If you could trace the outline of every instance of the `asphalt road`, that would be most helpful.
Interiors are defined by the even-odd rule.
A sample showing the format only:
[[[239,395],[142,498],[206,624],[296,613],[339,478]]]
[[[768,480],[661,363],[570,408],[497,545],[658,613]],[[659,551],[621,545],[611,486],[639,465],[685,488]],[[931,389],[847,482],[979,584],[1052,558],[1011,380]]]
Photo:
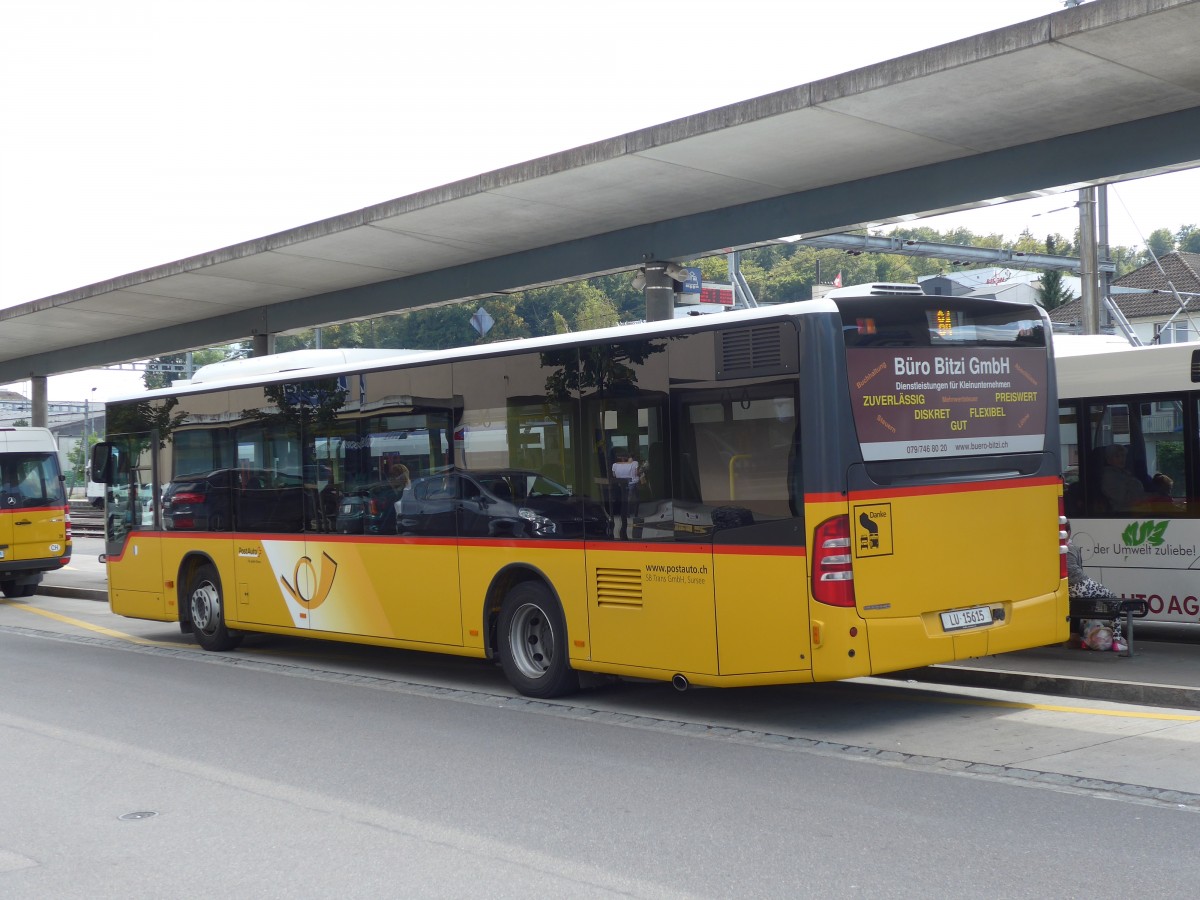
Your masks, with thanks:
[[[0,604],[0,758],[7,776],[0,816],[0,892],[6,897],[198,896],[226,892],[255,897],[776,896],[980,897],[1194,895],[1200,834],[1200,715],[1102,702],[1047,703],[1046,697],[872,680],[830,685],[679,694],[660,684],[604,684],[557,703],[517,698],[496,668],[470,660],[298,640],[253,638],[232,654],[204,654],[169,625],[118,619],[95,601],[39,597]]]

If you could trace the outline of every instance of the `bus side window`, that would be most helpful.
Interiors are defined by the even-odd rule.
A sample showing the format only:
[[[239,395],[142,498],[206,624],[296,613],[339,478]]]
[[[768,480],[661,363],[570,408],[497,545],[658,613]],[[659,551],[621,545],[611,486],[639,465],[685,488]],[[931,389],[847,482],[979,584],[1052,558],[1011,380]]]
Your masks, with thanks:
[[[1086,468],[1087,482],[1087,494],[1088,502],[1087,513],[1092,516],[1104,516],[1112,512],[1111,505],[1101,486],[1103,473],[1107,463],[1108,445],[1092,447],[1088,457],[1088,464]]]

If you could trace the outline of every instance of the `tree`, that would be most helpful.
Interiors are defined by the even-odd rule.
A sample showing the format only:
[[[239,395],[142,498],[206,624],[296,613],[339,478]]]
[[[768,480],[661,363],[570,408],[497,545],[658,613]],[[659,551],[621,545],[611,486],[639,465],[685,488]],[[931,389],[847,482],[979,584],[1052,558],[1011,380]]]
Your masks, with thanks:
[[[81,484],[85,481],[87,464],[90,458],[91,447],[100,441],[100,435],[90,432],[87,436],[87,442],[86,449],[83,440],[76,443],[67,453],[67,461],[72,484]]]
[[[1194,224],[1182,226],[1176,234],[1176,246],[1180,251],[1192,253],[1200,253],[1200,229]]]
[[[573,320],[575,330],[586,330],[617,325],[620,320],[619,313],[610,300],[598,291],[593,291],[587,296],[583,298],[576,308]]]
[[[1175,249],[1175,237],[1167,228],[1162,228],[1152,231],[1147,240],[1147,249],[1153,253],[1154,257],[1159,258],[1171,252]]]
[[[1041,285],[1038,291],[1041,304],[1048,312],[1074,299],[1072,294],[1065,284],[1063,273],[1059,270],[1046,270],[1041,277]]]
[[[1042,275],[1040,287],[1038,291],[1041,304],[1047,311],[1052,310],[1068,302],[1073,299],[1073,295],[1065,285],[1062,270],[1045,270]],[[1045,252],[1049,255],[1057,255],[1061,253],[1060,245],[1061,235],[1047,235],[1045,242]],[[1040,252],[1041,248],[1037,248],[1034,252]]]
[[[192,361],[193,371],[203,366],[229,359],[236,352],[244,352],[241,343],[227,346],[197,350],[192,353]],[[185,373],[155,372],[147,370],[143,377],[143,382],[148,390],[170,387],[172,381],[186,377]],[[157,357],[149,362],[183,366],[186,362],[186,353],[177,353]]]

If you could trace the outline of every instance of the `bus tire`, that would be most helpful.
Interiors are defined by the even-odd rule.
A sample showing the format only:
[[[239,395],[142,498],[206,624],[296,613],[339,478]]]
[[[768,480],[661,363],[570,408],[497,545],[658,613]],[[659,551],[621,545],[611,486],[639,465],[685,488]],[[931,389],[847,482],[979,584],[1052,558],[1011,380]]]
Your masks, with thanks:
[[[203,564],[195,570],[188,584],[187,599],[192,625],[192,631],[199,646],[208,651],[223,651],[233,649],[241,642],[242,636],[227,629],[225,624],[223,596],[218,572],[212,564]]]
[[[579,689],[578,674],[570,667],[565,621],[560,606],[543,584],[528,581],[519,584],[510,591],[503,604],[499,622],[499,656],[504,675],[522,695],[544,699],[565,695]]]

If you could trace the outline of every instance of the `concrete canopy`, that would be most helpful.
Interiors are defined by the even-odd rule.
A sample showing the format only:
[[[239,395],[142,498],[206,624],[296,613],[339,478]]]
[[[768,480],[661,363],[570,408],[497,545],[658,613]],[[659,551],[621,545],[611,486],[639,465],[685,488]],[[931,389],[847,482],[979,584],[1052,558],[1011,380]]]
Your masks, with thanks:
[[[1079,6],[922,52],[481,175],[268,236],[0,311],[0,382],[59,373],[281,332],[630,269],[647,259],[678,260],[800,233],[811,235],[1026,197],[1042,192],[1190,167],[1200,162],[1200,58],[1193,46],[1200,29],[1200,0],[1096,0]]]

